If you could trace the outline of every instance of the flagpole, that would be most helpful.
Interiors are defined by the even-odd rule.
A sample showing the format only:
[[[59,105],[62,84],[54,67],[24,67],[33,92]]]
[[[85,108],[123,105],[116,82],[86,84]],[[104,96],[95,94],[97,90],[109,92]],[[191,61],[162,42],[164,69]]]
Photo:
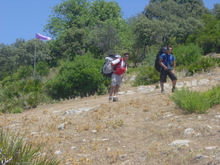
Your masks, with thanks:
[[[48,37],[38,33],[36,33],[35,38],[37,39],[48,40],[52,40],[52,38]],[[35,79],[36,65],[36,44],[37,40],[35,41],[35,45],[34,58],[34,79]]]
[[[34,58],[34,78],[35,80],[35,76],[36,64],[36,42],[35,40],[35,45]]]

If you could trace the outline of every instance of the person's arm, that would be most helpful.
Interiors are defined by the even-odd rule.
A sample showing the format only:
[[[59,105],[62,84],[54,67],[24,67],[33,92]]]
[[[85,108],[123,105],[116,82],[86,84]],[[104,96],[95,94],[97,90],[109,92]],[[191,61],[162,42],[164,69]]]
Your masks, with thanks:
[[[117,65],[120,61],[120,59],[115,59],[117,60],[113,60],[111,63],[111,68],[113,72],[115,72],[115,68],[116,70],[115,65]]]
[[[113,72],[115,71],[114,68],[114,66],[112,62],[111,63],[111,68]]]
[[[159,64],[165,69],[163,70],[167,70],[167,66],[166,66],[162,63],[163,59],[161,57],[159,60]]]

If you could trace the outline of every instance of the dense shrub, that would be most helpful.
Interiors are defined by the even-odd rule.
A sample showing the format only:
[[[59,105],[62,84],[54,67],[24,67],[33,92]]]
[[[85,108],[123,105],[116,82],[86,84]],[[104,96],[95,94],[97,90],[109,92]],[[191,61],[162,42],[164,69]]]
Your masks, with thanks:
[[[210,97],[210,105],[211,107],[215,105],[220,104],[220,85],[216,85],[218,86],[213,86],[212,89],[210,89],[203,93],[208,97],[209,99]]]
[[[181,108],[185,110],[190,113],[205,113],[209,108],[214,106],[215,105],[220,104],[220,85],[216,85],[218,86],[213,86],[212,89],[210,89],[204,92],[201,92],[191,91],[187,88],[182,88],[182,90],[176,90],[173,95],[168,96]]]
[[[27,109],[36,107],[41,103],[50,100],[42,91],[43,85],[40,80],[22,80],[14,82],[13,83],[6,86],[4,86],[4,88],[0,90],[0,98],[1,102],[0,103],[0,111],[3,112],[10,112],[15,113],[22,112],[21,108],[22,109]]]
[[[142,66],[138,69],[137,74],[137,76],[133,84],[133,86],[143,85],[147,85],[155,83],[159,81],[159,72],[156,71],[155,68],[148,66]]]
[[[180,90],[176,89],[174,93],[172,93],[174,94],[169,96],[171,100],[173,100],[177,106],[178,106],[182,109],[187,111],[189,113],[203,113],[207,112],[207,111],[210,107],[210,98],[206,95],[203,93],[198,92],[196,91],[192,91],[187,88],[183,88]]]
[[[36,71],[37,75],[42,76],[48,76],[50,72],[49,66],[48,66],[46,62],[41,61],[37,63],[36,67]]]
[[[217,64],[218,66],[216,59],[211,58],[207,57],[202,57],[201,59],[187,66],[186,67],[188,71],[188,75],[193,75],[195,73],[201,72],[206,71],[204,72],[210,71],[210,69],[216,66]]]
[[[214,58],[206,57],[202,57],[201,59],[195,62],[188,65],[179,65],[176,70],[179,72],[184,71],[186,74],[186,76],[190,76],[196,73],[204,72],[208,72],[209,71],[213,68],[219,65],[218,62],[219,60]]]
[[[183,65],[187,66],[194,63],[198,61],[202,58],[201,51],[202,53],[202,49],[198,46],[193,44],[188,44],[190,45],[182,46],[183,45],[176,47],[173,48],[173,53],[175,56],[177,60],[177,65]]]
[[[105,80],[104,82],[105,79],[101,73],[101,68],[103,64],[103,60],[99,60],[95,59],[88,55],[84,55],[86,56],[76,56],[76,58],[72,61],[68,61],[61,63],[61,65],[58,70],[58,74],[52,79],[47,82],[46,85],[46,90],[50,96],[51,95],[53,99],[67,98],[73,98],[79,96],[83,97],[97,93],[98,94],[102,94],[106,93]]]

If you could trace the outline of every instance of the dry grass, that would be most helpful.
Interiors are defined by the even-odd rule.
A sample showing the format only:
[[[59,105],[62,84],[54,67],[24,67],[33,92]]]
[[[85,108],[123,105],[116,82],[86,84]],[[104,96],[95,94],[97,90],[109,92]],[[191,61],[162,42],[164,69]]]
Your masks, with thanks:
[[[122,100],[115,103],[108,103],[108,96],[97,96],[86,98],[71,100],[67,100],[60,103],[45,105],[39,107],[25,112],[21,114],[0,114],[0,124],[1,128],[7,128],[24,133],[28,139],[37,143],[44,143],[47,148],[51,147],[51,152],[62,151],[58,156],[62,163],[60,164],[83,165],[107,165],[111,164],[122,165],[136,164],[134,165],[182,165],[195,164],[195,165],[216,163],[216,154],[218,154],[218,148],[210,150],[205,149],[205,147],[214,146],[220,146],[219,137],[219,119],[214,117],[219,113],[219,105],[209,110],[207,114],[197,115],[195,114],[187,115],[182,111],[176,108],[173,102],[169,100],[169,96],[160,94],[160,89],[157,89],[153,92],[135,93],[131,95],[122,95],[118,97]],[[64,111],[86,107],[94,107],[100,105],[89,111],[65,116]],[[169,145],[175,140],[190,140],[189,146],[173,146]],[[127,84],[121,88],[121,91],[131,90],[136,91],[136,88],[131,87]],[[188,128],[193,128],[195,132],[190,135],[184,134],[184,130]],[[208,157],[201,159],[196,159],[196,155],[203,155]],[[202,90],[210,88],[210,84],[201,86]],[[58,130],[59,124],[64,124],[64,129]],[[206,74],[192,78],[202,79]],[[187,79],[181,79],[178,81],[184,81]]]

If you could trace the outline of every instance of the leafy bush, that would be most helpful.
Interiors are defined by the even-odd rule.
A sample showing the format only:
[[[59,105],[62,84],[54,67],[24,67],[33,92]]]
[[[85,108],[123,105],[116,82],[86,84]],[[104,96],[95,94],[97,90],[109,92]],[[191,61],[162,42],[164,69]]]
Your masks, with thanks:
[[[209,98],[210,98],[210,105],[211,107],[215,105],[220,104],[220,85],[216,85],[218,86],[213,86],[212,89],[207,90],[209,91],[204,92],[205,95]]]
[[[211,70],[213,68],[219,65],[218,63],[218,59],[206,57],[202,57],[201,59],[196,62],[189,65],[179,65],[176,70],[179,72],[180,72],[184,71],[186,74],[186,76],[190,76],[196,73],[203,72],[207,72]]]
[[[46,155],[40,154],[46,151],[43,151],[43,145],[39,145],[38,143],[35,147],[32,143],[26,141],[22,135],[18,133],[12,133],[8,131],[6,131],[2,129],[0,132],[0,146],[1,148],[0,153],[0,157],[1,163],[5,164],[23,164],[42,165],[56,165],[60,164],[56,157],[52,155],[47,152]]]
[[[0,106],[0,111],[3,112],[11,112],[15,113],[17,112],[21,112],[21,110],[15,110],[19,108],[26,109],[33,108],[39,105],[39,104],[48,100],[50,100],[50,98],[45,95],[42,90],[43,86],[43,84],[38,80],[21,80],[16,82],[15,82],[6,86],[2,89],[0,91],[0,101],[1,99]]]
[[[203,93],[198,92],[194,91],[191,91],[187,88],[182,88],[182,90],[178,90],[177,88],[173,94],[174,95],[169,95],[170,99],[174,101],[176,105],[185,110],[189,113],[206,113],[207,111],[210,107],[210,100],[208,96]]]
[[[200,72],[205,71],[205,72],[210,71],[210,69],[216,66],[217,64],[215,59],[206,57],[204,57],[202,58],[194,63],[193,63],[188,66],[187,65],[188,70],[188,74],[190,75],[194,75],[192,74]]]
[[[85,56],[75,56],[77,57],[73,61],[69,61],[63,62],[59,68],[58,73],[53,79],[49,80],[46,84],[46,90],[50,96],[51,95],[53,99],[68,98],[73,98],[78,96],[82,96],[80,97],[91,95],[96,93],[98,94],[102,94],[106,93],[106,88],[104,82],[105,79],[101,73],[101,68],[103,64],[103,62],[104,61],[95,59],[88,55],[83,55]]]
[[[129,67],[127,71],[126,70],[126,74],[130,74],[135,73],[139,70],[138,69],[137,67]]]
[[[29,66],[21,66],[17,71],[17,72],[4,78],[0,83],[2,86],[6,86],[11,84],[16,81],[18,81],[22,79],[27,79],[27,78],[32,76],[33,74],[33,67]]]
[[[23,79],[25,79],[29,77],[33,76],[33,67],[31,66],[21,66],[15,74],[19,75],[17,77],[18,80]]]
[[[158,82],[159,80],[159,72],[156,71],[155,68],[148,66],[141,66],[138,71],[137,74],[137,76],[133,84],[133,86],[146,85],[152,84]]]
[[[37,63],[36,67],[36,71],[39,76],[48,76],[50,72],[49,66],[48,66],[46,62],[41,61]]]
[[[11,112],[15,114],[16,113],[22,113],[23,111],[24,110],[20,107],[15,107],[14,110],[13,108]]]
[[[174,47],[173,52],[173,53],[175,56],[177,60],[177,65],[183,65],[187,66],[191,64],[195,63],[201,59],[202,58],[201,51],[202,53],[202,49],[197,45],[191,44],[184,46],[183,45],[176,47]]]

